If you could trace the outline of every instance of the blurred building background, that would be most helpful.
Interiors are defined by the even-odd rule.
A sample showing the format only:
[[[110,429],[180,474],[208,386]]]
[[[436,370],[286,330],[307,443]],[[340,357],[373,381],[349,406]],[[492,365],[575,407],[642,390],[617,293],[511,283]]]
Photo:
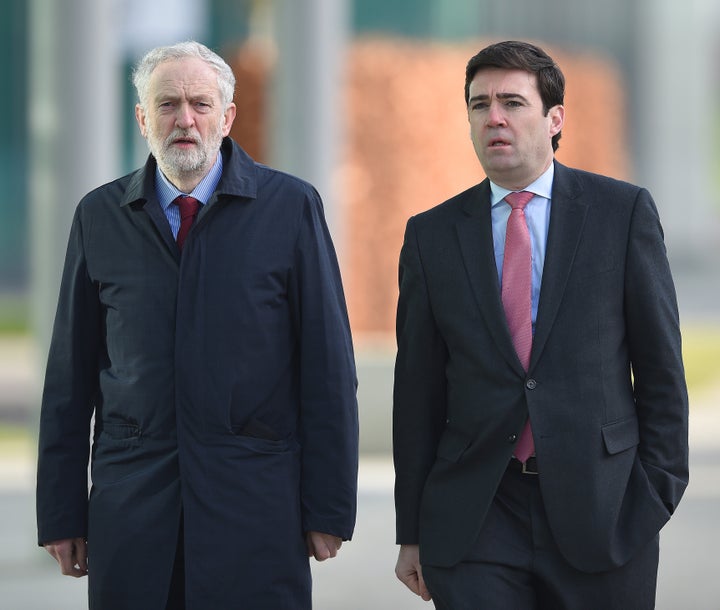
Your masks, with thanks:
[[[69,219],[80,196],[91,188],[139,166],[147,153],[133,118],[134,93],[129,82],[130,65],[151,46],[196,37],[221,53],[238,71],[238,118],[233,135],[258,159],[313,181],[322,193],[343,266],[355,334],[375,337],[392,333],[395,263],[407,215],[431,206],[483,178],[467,137],[462,96],[464,61],[485,43],[504,38],[527,38],[548,47],[568,77],[567,122],[558,158],[569,164],[645,184],[658,199],[671,257],[679,272],[706,264],[708,253],[720,251],[720,196],[716,194],[720,161],[717,142],[720,131],[720,7],[714,0],[604,0],[561,0],[497,2],[486,0],[115,0],[6,0],[0,12],[0,61],[8,88],[0,103],[8,124],[0,168],[6,195],[0,213],[0,325],[31,325],[42,339],[48,335]]]
[[[715,0],[315,0],[5,0],[0,7],[0,66],[7,89],[0,102],[6,133],[0,148],[0,181],[5,195],[0,203],[0,503],[8,517],[0,522],[3,608],[46,608],[50,594],[60,608],[76,608],[75,601],[60,604],[59,587],[75,588],[68,599],[82,599],[82,583],[69,584],[39,560],[32,541],[33,440],[44,364],[71,215],[82,194],[143,164],[147,151],[134,122],[130,67],[148,48],[194,37],[217,51],[235,68],[238,115],[231,135],[257,159],[307,179],[319,187],[339,255],[357,352],[363,461],[358,540],[349,545],[347,562],[325,567],[322,608],[412,608],[412,599],[393,582],[391,475],[388,465],[397,263],[406,219],[483,179],[468,136],[463,93],[465,63],[484,44],[503,39],[529,39],[548,49],[567,77],[566,122],[557,157],[564,163],[648,186],[658,204],[678,289],[691,394],[693,465],[690,495],[664,538],[677,555],[663,556],[658,608],[714,608],[720,592],[712,571],[715,562],[690,561],[700,550],[720,547],[720,529],[715,525],[720,491],[720,416],[720,144],[720,4]],[[377,575],[379,588],[367,587],[359,573]],[[23,599],[20,605],[5,605],[5,599]]]
[[[387,448],[388,383],[392,358],[397,259],[407,218],[478,182],[483,176],[470,144],[462,93],[465,61],[487,42],[509,38],[527,38],[548,48],[567,76],[567,117],[558,158],[568,164],[646,185],[657,199],[680,292],[683,315],[717,318],[720,295],[715,262],[720,254],[720,146],[720,5],[714,0],[604,0],[512,0],[203,0],[6,0],[0,11],[0,62],[9,85],[0,102],[7,124],[0,169],[6,196],[0,208],[0,330],[31,330],[42,362],[49,338],[70,219],[79,198],[90,189],[140,166],[148,152],[133,118],[135,95],[130,83],[131,65],[150,47],[195,37],[218,51],[236,69],[238,115],[232,135],[257,159],[312,181],[320,191],[338,251],[361,366],[376,367],[379,378],[359,390],[367,405],[365,448],[373,446],[374,428],[381,428],[381,447]]]

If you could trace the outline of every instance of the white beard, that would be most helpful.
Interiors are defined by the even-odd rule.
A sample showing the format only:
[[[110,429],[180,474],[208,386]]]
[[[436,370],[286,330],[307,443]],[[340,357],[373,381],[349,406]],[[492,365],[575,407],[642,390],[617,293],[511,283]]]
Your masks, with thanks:
[[[214,162],[221,145],[223,136],[221,121],[216,130],[208,135],[207,141],[203,142],[198,131],[191,130],[174,129],[172,133],[162,142],[156,137],[150,123],[147,124],[147,131],[146,138],[150,152],[155,158],[161,170],[168,176],[192,176],[205,173]],[[183,150],[173,146],[173,142],[179,138],[187,139],[195,142],[195,147],[189,150]]]

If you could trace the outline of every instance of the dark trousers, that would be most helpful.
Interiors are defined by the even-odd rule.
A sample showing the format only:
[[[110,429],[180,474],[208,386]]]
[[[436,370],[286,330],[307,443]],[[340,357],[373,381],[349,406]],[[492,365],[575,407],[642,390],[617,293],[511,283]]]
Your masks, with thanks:
[[[165,610],[185,610],[185,572],[183,522],[183,518],[181,514],[174,565]]]
[[[650,610],[654,609],[659,552],[659,544],[657,536],[626,565],[609,571],[591,574],[579,571],[570,565],[560,553],[552,537],[542,502],[537,476],[508,471],[504,476],[476,543],[465,560],[449,569],[423,565],[423,575],[437,610]]]

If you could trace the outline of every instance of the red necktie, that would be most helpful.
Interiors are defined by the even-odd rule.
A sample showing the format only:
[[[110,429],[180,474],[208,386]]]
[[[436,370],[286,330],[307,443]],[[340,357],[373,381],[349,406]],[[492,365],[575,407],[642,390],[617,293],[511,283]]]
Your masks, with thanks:
[[[531,244],[524,209],[533,196],[531,192],[523,191],[508,194],[505,199],[512,208],[507,224],[502,276],[502,300],[513,344],[524,369],[528,370],[532,345],[532,307],[531,298],[532,277]],[[534,445],[529,419],[528,419],[515,449],[515,457],[524,463],[534,452]]]
[[[172,202],[179,207],[181,221],[179,230],[176,239],[178,245],[181,251],[183,249],[184,243],[190,229],[197,215],[199,208],[199,201],[193,197],[187,196],[179,196]]]

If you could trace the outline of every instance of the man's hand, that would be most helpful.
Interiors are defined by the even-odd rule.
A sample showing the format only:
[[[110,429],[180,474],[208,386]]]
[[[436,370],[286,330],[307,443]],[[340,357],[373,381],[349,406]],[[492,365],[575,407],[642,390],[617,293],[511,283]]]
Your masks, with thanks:
[[[341,538],[328,534],[312,531],[306,533],[306,542],[308,550],[308,556],[314,556],[317,561],[323,561],[329,558],[334,558],[342,545]]]
[[[419,545],[401,545],[395,570],[396,575],[400,581],[404,583],[412,592],[419,596],[425,601],[431,601],[431,596],[425,584],[419,559]]]
[[[79,578],[87,575],[87,544],[84,538],[74,538],[50,542],[43,545],[50,555],[56,559],[60,567],[62,574]]]

